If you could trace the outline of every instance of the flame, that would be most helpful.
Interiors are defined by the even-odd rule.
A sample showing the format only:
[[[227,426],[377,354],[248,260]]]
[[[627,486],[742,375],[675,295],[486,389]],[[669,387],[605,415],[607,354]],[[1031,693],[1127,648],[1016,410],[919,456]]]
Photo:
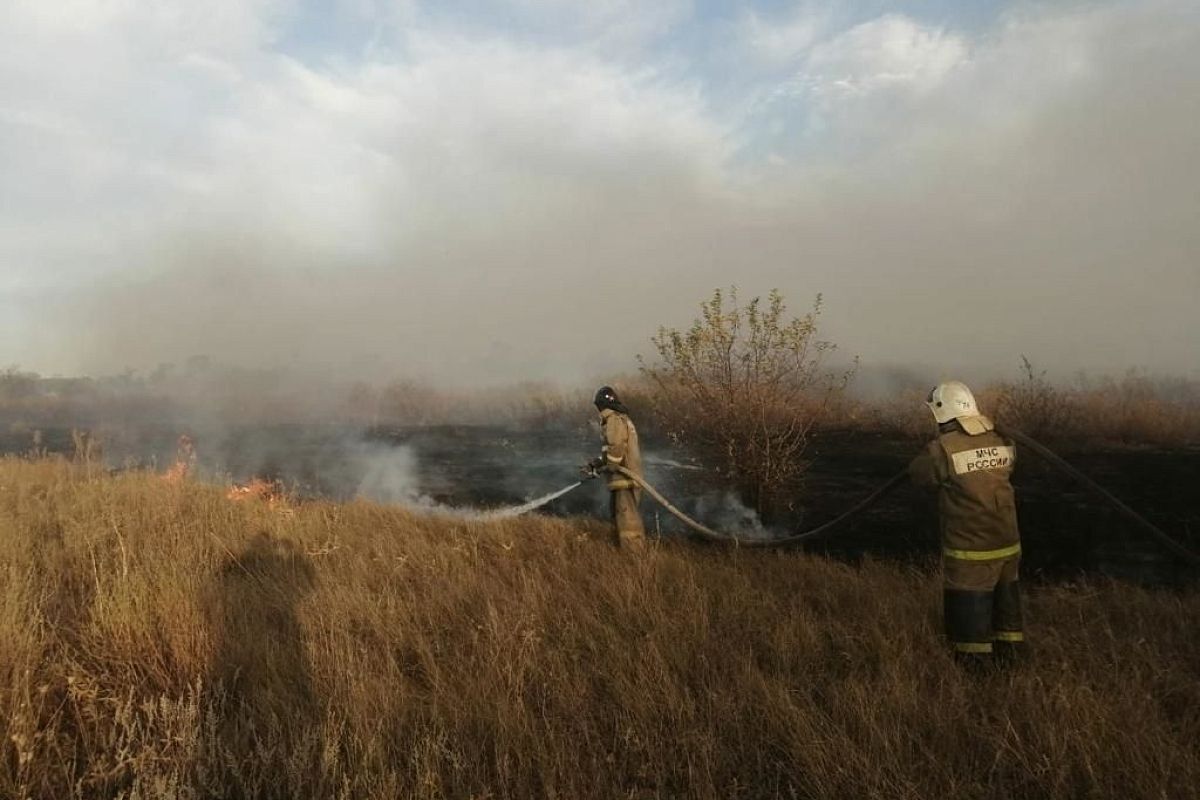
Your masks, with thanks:
[[[229,488],[226,494],[227,499],[233,502],[241,502],[254,500],[266,502],[269,508],[284,513],[290,513],[291,509],[287,497],[278,481],[268,480],[256,477],[246,484],[235,484]]]
[[[172,483],[181,483],[186,479],[190,470],[190,464],[183,462],[176,462],[163,473],[161,477],[165,482]]]
[[[193,440],[188,434],[182,434],[178,440],[175,461],[161,477],[165,481],[169,483],[181,483],[186,480],[196,463],[197,457]]]
[[[235,484],[226,491],[226,498],[231,501],[239,502],[254,500],[265,502],[270,509],[282,513],[289,514],[294,513],[281,484],[277,481],[255,477],[246,484]],[[180,435],[177,445],[175,462],[160,476],[165,482],[176,484],[184,482],[196,467],[197,457],[194,441],[187,433]]]

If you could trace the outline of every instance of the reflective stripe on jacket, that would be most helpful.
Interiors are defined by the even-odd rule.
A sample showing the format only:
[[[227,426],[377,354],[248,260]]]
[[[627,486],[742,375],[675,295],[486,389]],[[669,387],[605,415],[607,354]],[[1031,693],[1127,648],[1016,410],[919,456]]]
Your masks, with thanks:
[[[1010,557],[1020,552],[1015,497],[1010,478],[1016,456],[1014,444],[995,432],[990,421],[982,417],[974,417],[955,429],[940,435],[910,464],[909,473],[915,484],[938,489],[941,534],[944,556],[961,560],[987,560]]]
[[[626,415],[611,409],[604,409],[600,412],[603,441],[602,456],[606,465],[619,465],[640,476],[643,475],[642,461],[637,431],[631,419]],[[635,483],[617,472],[609,472],[608,489],[613,490],[636,488]]]

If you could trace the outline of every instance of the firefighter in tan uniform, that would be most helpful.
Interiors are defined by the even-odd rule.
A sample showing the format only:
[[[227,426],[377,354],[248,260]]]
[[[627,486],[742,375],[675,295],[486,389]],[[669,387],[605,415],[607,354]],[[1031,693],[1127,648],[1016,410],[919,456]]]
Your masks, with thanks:
[[[946,632],[959,659],[970,664],[996,659],[1007,662],[1025,651],[1018,569],[1021,552],[1014,493],[1009,479],[1016,459],[1013,443],[996,433],[992,421],[979,413],[974,397],[967,386],[955,381],[939,384],[926,400],[939,426],[939,436],[910,464],[909,471],[914,484],[937,489],[944,562],[944,615]]]
[[[642,462],[637,431],[625,407],[611,387],[605,386],[596,392],[594,403],[600,414],[603,445],[601,455],[587,464],[584,470],[593,476],[597,471],[608,472],[608,488],[610,492],[610,509],[619,545],[636,549],[643,548],[645,540],[644,524],[638,509],[641,497],[641,488],[633,481],[611,468],[619,465],[639,476],[643,475]]]

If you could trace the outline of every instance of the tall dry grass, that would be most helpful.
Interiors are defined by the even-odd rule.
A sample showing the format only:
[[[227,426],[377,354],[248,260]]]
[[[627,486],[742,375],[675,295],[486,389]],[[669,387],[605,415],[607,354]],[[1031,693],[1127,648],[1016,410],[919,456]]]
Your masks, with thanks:
[[[424,516],[362,503],[311,503],[282,514],[258,503],[228,503],[214,487],[168,484],[146,475],[99,478],[62,462],[23,462],[0,460],[0,796],[13,798],[528,797],[1189,798],[1200,784],[1200,595],[1149,591],[1108,583],[1037,588],[1028,601],[1037,661],[1010,673],[973,677],[957,670],[938,640],[938,576],[924,569],[868,562],[856,568],[799,553],[744,553],[663,545],[638,558],[613,549],[599,524],[532,518],[487,523]]]
[[[1076,448],[1123,446],[1193,447],[1200,444],[1200,384],[1186,380],[1156,380],[1133,372],[1121,377],[1061,384],[1052,382],[1025,361],[1023,376],[1017,381],[995,382],[972,387],[982,412],[1056,446]],[[930,436],[934,427],[924,402],[928,389],[912,388],[884,401],[873,403],[847,401],[831,406],[825,422],[828,426],[852,430],[880,430],[917,439]]]
[[[574,427],[589,417],[593,389],[580,386],[565,388],[551,383],[525,381],[497,387],[451,390],[416,381],[399,380],[377,389],[365,384],[355,386],[339,410],[345,420],[374,425],[496,424],[535,427]]]

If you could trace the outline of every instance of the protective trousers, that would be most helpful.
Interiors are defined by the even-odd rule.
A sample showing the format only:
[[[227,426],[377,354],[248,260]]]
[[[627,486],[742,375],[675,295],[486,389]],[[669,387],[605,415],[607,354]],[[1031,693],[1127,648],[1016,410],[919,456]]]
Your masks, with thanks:
[[[615,489],[610,492],[610,508],[619,546],[639,549],[644,546],[645,534],[643,522],[638,507],[640,499],[640,491],[633,489]]]
[[[1025,642],[1018,575],[1019,554],[1007,558],[979,561],[947,557],[944,562],[944,612],[946,633],[959,660],[968,663],[995,660],[1005,663],[1013,660],[1024,652]]]

